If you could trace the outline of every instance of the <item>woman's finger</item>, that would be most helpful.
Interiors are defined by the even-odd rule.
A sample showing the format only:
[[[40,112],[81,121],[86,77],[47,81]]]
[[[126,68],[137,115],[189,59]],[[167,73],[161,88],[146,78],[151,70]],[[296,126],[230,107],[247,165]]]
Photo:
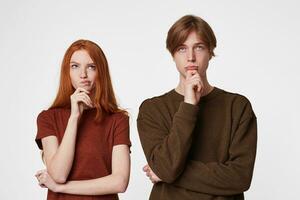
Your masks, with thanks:
[[[90,97],[89,99],[88,95],[82,93],[81,95],[81,93],[76,95],[75,94],[75,99],[78,100],[80,98],[84,98],[90,100]]]
[[[78,96],[84,96],[88,98],[89,99],[90,99],[89,95],[83,92],[80,93],[75,95]]]
[[[81,102],[88,106],[91,106],[90,102],[86,99],[84,98],[80,98],[78,102]]]
[[[77,97],[81,97],[86,99],[86,100],[90,103],[88,104],[92,106],[92,102],[90,98],[87,94],[83,93],[81,93],[77,95]]]
[[[84,96],[77,96],[76,101],[78,102],[82,102],[86,104],[88,106],[92,106],[90,101]]]
[[[36,172],[35,176],[38,177],[39,176],[47,170],[45,169],[41,170],[40,170]]]
[[[88,94],[91,93],[89,91],[83,88],[78,87],[75,91],[74,94],[78,94],[79,93],[84,92]]]

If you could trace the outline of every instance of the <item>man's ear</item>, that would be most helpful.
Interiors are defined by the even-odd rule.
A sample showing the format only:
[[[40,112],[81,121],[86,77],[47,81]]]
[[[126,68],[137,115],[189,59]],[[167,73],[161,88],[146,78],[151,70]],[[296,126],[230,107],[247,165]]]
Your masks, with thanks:
[[[209,62],[211,60],[213,56],[213,52],[210,52],[209,58]]]
[[[175,62],[174,54],[171,54],[173,61]]]

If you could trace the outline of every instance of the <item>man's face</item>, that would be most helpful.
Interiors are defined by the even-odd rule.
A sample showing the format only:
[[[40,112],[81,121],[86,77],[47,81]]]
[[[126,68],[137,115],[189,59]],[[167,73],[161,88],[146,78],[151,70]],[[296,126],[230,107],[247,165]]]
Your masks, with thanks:
[[[188,70],[194,70],[198,71],[199,75],[202,77],[206,75],[206,71],[208,67],[209,59],[210,61],[211,56],[208,49],[204,43],[194,30],[188,36],[185,42],[177,48],[176,52],[174,53],[173,58],[176,64],[177,69],[182,77],[185,78]]]

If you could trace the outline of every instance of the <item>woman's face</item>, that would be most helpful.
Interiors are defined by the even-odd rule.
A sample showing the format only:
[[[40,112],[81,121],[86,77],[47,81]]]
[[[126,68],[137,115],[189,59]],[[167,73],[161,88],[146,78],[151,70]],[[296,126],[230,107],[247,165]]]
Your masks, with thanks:
[[[90,91],[94,88],[97,72],[96,66],[86,50],[76,50],[71,57],[70,64],[70,76],[72,84],[72,86],[76,89],[79,87],[87,90]]]

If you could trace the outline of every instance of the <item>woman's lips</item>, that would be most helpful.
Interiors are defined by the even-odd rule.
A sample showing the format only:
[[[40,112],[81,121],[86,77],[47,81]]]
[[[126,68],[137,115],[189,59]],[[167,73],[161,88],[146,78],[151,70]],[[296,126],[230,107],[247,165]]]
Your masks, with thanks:
[[[82,81],[81,80],[80,85],[90,85],[90,81]]]

